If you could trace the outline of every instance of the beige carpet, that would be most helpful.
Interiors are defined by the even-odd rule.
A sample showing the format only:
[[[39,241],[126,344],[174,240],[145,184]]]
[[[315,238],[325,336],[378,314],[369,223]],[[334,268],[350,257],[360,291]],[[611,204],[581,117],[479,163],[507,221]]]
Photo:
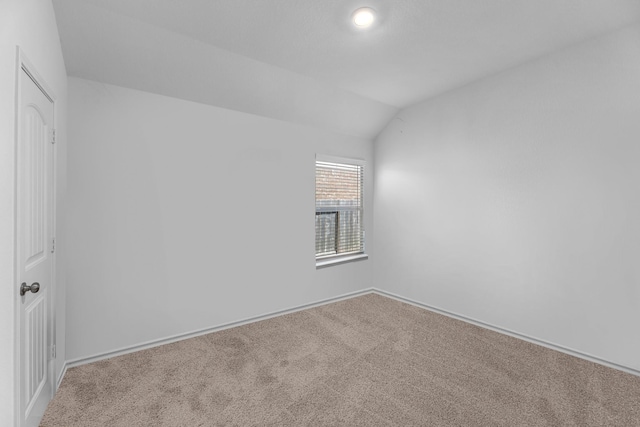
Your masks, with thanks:
[[[47,410],[41,426],[300,426],[313,425],[372,426],[640,426],[640,378],[370,293],[363,296],[83,366],[69,369],[57,394]]]

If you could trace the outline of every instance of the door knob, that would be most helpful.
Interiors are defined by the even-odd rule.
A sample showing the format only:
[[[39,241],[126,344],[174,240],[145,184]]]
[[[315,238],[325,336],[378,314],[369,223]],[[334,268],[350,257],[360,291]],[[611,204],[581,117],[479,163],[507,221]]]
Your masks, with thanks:
[[[38,282],[34,282],[31,286],[28,286],[24,281],[21,285],[20,290],[20,295],[23,296],[28,292],[31,291],[32,293],[36,293],[38,292],[40,288],[40,284]]]

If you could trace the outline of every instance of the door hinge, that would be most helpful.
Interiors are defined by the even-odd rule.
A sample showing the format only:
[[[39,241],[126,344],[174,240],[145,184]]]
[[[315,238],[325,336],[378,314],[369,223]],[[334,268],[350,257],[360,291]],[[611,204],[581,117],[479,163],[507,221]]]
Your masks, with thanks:
[[[55,238],[56,237],[52,238],[51,249],[51,253],[54,253],[55,251]]]
[[[50,358],[49,360],[52,360],[56,358],[56,345],[52,345],[51,347],[50,345],[50,350],[49,354]]]
[[[54,129],[52,129],[51,139],[51,143],[54,144],[56,143],[56,130]]]

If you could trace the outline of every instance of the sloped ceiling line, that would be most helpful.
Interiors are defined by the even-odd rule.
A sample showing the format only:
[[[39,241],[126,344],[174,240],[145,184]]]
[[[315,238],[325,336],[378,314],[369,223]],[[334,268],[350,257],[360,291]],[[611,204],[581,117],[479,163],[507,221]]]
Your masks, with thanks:
[[[436,95],[587,39],[614,31],[640,20],[640,0],[484,0],[480,2],[468,0],[294,0],[261,1],[249,0],[82,0],[53,0],[66,64],[70,75],[316,127],[369,139],[374,138],[399,110]],[[373,7],[378,13],[379,22],[369,31],[357,31],[349,22],[351,12],[361,6]]]

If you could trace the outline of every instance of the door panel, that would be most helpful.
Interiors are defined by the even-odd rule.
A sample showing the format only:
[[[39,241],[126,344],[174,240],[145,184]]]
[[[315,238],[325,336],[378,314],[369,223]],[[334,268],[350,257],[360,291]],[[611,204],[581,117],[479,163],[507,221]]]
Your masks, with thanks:
[[[17,219],[18,291],[20,319],[20,424],[24,426],[37,426],[53,393],[49,349],[52,344],[51,293],[53,270],[51,246],[53,225],[53,147],[52,143],[53,103],[24,69],[20,69],[19,92],[17,187]],[[29,286],[36,282],[40,285],[37,292],[28,291],[21,296],[19,290],[21,282]]]
[[[25,191],[31,196],[24,199],[25,230],[24,244],[25,265],[27,269],[33,267],[37,262],[42,261],[47,257],[44,253],[45,243],[46,225],[44,220],[46,200],[44,184],[45,171],[46,167],[45,160],[45,147],[47,136],[47,126],[43,117],[34,105],[27,105],[24,111],[24,139],[26,160],[24,173],[25,181]]]
[[[47,353],[46,355],[47,342],[46,319],[47,311],[45,302],[46,298],[40,297],[31,302],[25,309],[25,336],[27,340],[25,343],[26,363],[24,367],[25,371],[25,383],[24,394],[27,405],[27,413],[30,413],[47,381]]]

